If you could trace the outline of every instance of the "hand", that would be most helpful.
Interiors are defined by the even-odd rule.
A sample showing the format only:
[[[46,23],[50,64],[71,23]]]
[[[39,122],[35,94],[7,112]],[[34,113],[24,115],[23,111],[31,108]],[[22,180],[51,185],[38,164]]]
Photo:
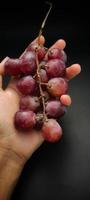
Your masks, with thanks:
[[[13,122],[14,116],[16,112],[19,108],[19,100],[21,95],[20,95],[15,86],[16,80],[14,79],[11,80],[9,84],[5,90],[2,89],[2,77],[4,70],[4,65],[5,59],[0,65],[0,149],[3,151],[8,151],[12,153],[9,155],[19,158],[24,164],[27,160],[38,147],[42,144],[44,140],[42,136],[40,131],[33,130],[28,133],[27,132],[23,134],[23,133],[15,129]],[[80,65],[76,64],[74,64],[72,65],[66,69],[66,76],[68,79],[69,80],[73,78],[75,76],[79,74],[81,70]],[[66,105],[70,105],[71,103],[71,99],[69,95],[62,95],[60,99],[62,103]],[[56,48],[64,49],[66,44],[64,40],[58,40],[51,48],[55,47]],[[45,40],[43,36],[41,36],[41,43],[44,44]]]

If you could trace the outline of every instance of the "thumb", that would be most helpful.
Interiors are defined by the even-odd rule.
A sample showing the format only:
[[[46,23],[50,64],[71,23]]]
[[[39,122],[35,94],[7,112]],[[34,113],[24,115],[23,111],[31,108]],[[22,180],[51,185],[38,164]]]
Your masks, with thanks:
[[[7,60],[9,57],[5,57],[7,58],[4,58],[0,64],[0,75],[4,75],[4,65]]]

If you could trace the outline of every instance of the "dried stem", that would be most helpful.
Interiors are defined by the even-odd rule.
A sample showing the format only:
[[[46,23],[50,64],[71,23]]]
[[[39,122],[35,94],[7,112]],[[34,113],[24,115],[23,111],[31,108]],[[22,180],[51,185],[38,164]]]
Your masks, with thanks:
[[[40,38],[42,34],[44,27],[46,23],[46,21],[52,8],[52,4],[49,2],[45,2],[48,4],[49,4],[50,7],[49,8],[48,12],[47,12],[45,17],[41,25],[40,31],[39,32],[37,41],[38,45],[38,47],[36,49],[36,57],[37,71],[36,72],[37,82],[39,86],[40,93],[40,97],[42,100],[43,109],[43,113],[44,121],[48,121],[46,120],[48,119],[45,111],[45,101],[42,88],[42,85],[47,85],[41,82],[40,71],[41,65],[39,64],[38,55],[38,51],[40,44]]]
[[[40,37],[42,34],[44,27],[46,23],[46,21],[52,8],[52,3],[48,2],[45,2],[50,5],[48,6],[50,6],[48,11],[41,25],[41,26],[38,36],[38,43],[40,46]]]
[[[44,121],[48,120],[47,119],[47,116],[45,112],[45,101],[43,93],[42,86],[41,87],[42,84],[40,74],[40,67],[38,59],[38,48],[36,51],[36,58],[37,70],[36,75],[37,73],[37,79],[39,87],[40,93],[40,97],[42,100],[43,109],[43,113]]]

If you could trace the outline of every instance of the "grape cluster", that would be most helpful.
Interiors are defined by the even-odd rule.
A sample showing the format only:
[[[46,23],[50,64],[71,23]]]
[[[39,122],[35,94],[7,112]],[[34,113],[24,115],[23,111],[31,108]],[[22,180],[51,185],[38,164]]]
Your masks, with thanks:
[[[40,129],[41,129],[42,134],[46,141],[53,142],[57,141],[61,138],[62,134],[62,129],[60,125],[58,124],[57,119],[63,116],[66,112],[66,108],[60,101],[60,96],[67,93],[68,91],[68,82],[65,77],[66,68],[66,64],[67,58],[66,53],[58,48],[54,48],[49,50],[43,46],[38,44],[39,43],[32,42],[27,48],[23,54],[18,59],[14,59],[8,58],[8,59],[5,63],[5,74],[13,76],[18,79],[17,80],[16,86],[19,91],[21,94],[21,98],[19,104],[19,109],[20,110],[15,113],[14,123],[16,128],[19,129],[25,130],[25,131],[33,128]]]

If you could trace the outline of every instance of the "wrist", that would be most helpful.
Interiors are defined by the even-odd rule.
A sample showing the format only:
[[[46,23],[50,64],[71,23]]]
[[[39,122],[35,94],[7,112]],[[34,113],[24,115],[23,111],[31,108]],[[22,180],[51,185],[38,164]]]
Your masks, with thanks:
[[[9,149],[5,149],[0,147],[0,199],[6,200],[9,199],[17,182],[23,168],[25,163],[23,159],[14,152],[13,151]]]

